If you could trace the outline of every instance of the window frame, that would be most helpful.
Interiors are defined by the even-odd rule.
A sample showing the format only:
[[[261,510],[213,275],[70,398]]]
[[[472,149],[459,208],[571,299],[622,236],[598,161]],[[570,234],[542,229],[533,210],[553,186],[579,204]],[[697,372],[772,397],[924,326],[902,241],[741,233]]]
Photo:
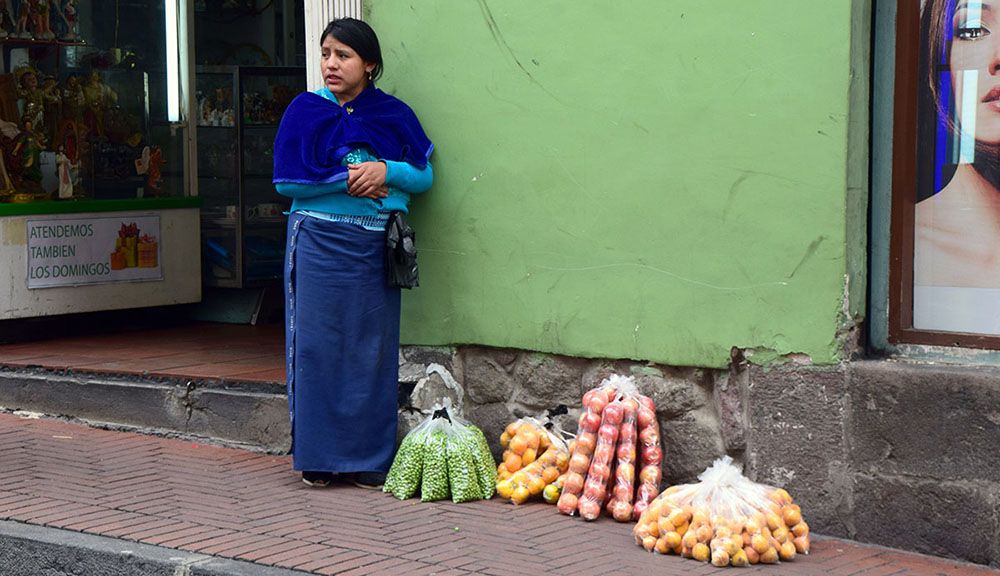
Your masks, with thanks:
[[[919,329],[913,328],[913,281],[915,192],[917,183],[917,144],[920,32],[920,0],[896,0],[894,97],[893,125],[892,180],[890,210],[888,322],[888,340],[890,344],[918,344],[951,347],[964,347],[1000,350],[1000,335],[992,335]]]

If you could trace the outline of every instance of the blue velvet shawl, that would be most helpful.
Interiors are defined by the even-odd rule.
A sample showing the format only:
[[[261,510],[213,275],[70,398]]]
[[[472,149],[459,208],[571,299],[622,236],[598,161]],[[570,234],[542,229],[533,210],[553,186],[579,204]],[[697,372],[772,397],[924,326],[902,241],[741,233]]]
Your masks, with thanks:
[[[320,184],[333,182],[347,178],[347,168],[342,163],[343,157],[353,150],[366,147],[379,159],[406,162],[419,168],[425,167],[434,146],[424,132],[415,114],[404,102],[370,85],[355,98],[342,107],[318,94],[305,92],[296,97],[285,111],[276,136],[274,148],[274,183]]]

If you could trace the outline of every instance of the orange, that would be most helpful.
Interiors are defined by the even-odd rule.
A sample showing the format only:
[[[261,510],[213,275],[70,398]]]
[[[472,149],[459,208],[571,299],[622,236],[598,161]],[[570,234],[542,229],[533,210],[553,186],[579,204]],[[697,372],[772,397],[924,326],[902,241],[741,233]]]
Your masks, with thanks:
[[[661,537],[656,540],[654,547],[655,552],[662,554],[667,554],[671,551],[671,547],[669,547],[665,537]]]
[[[521,455],[522,463],[523,466],[527,466],[535,461],[537,457],[537,450],[530,447],[525,449]]]
[[[711,552],[707,544],[699,541],[692,549],[692,557],[698,561],[707,562],[711,556]]]
[[[730,555],[725,551],[721,549],[717,549],[712,551],[711,558],[711,562],[714,566],[721,567],[728,566],[730,561]]]
[[[784,522],[778,514],[772,513],[767,515],[767,526],[773,531],[780,527],[784,526]]]
[[[543,469],[542,477],[546,484],[551,484],[557,480],[560,474],[559,469],[554,466],[550,466]]]
[[[759,563],[760,559],[760,555],[753,548],[748,546],[744,548],[744,552],[747,557],[749,564],[753,565]]]
[[[782,510],[782,518],[785,524],[790,527],[798,524],[802,520],[800,506],[793,504],[787,504]]]
[[[514,490],[514,484],[509,481],[503,481],[498,483],[496,487],[497,493],[501,498],[506,499],[510,498]]]
[[[539,436],[537,432],[533,429],[524,429],[523,427],[519,434],[523,437],[527,444],[529,448],[533,448],[537,450],[539,446]]]
[[[802,521],[795,525],[791,527],[791,531],[796,537],[800,537],[809,534],[809,527],[805,521]]]
[[[521,469],[522,465],[521,457],[519,455],[512,453],[508,453],[504,460],[504,464],[508,471],[515,472]]]
[[[754,550],[759,554],[764,554],[770,547],[768,540],[764,535],[760,534],[756,534],[751,537],[751,545]]]
[[[703,524],[696,530],[697,540],[701,543],[706,543],[710,541],[712,537],[712,530],[711,526],[707,524]]]
[[[778,488],[772,492],[769,496],[772,501],[782,506],[792,503],[792,498],[788,492],[782,488]]]
[[[643,538],[642,543],[643,547],[648,551],[653,551],[657,542],[657,538],[653,536],[648,536]]]
[[[510,499],[515,504],[521,504],[525,502],[529,499],[530,495],[528,488],[522,486],[518,486],[512,493]]]
[[[565,472],[568,467],[570,456],[569,452],[557,451],[555,458],[555,465],[560,471]]]
[[[516,420],[507,425],[505,429],[505,433],[507,434],[509,438],[512,438],[516,435],[520,425]]]
[[[528,447],[528,444],[526,439],[523,435],[519,435],[512,437],[509,443],[508,447],[510,451],[518,455],[522,455]]]
[[[527,485],[529,492],[532,496],[541,494],[545,487],[545,481],[540,477],[533,477],[528,481]]]
[[[684,510],[677,508],[673,508],[669,513],[667,517],[670,522],[675,526],[679,526],[685,523],[684,518]]]
[[[793,542],[789,541],[785,541],[781,546],[778,552],[781,560],[790,561],[794,559],[796,554],[796,548]]]
[[[809,554],[810,546],[810,540],[808,534],[796,537],[791,541],[795,547],[796,552],[800,554]]]
[[[749,560],[748,556],[744,550],[740,549],[735,554],[731,555],[730,561],[732,566],[739,567],[743,567],[749,565]]]
[[[510,440],[510,435],[508,435],[506,431],[501,434],[500,439],[501,446],[505,449],[507,448]]]
[[[662,536],[666,541],[669,548],[673,549],[678,547],[681,545],[682,539],[681,535],[675,531],[668,531]]]
[[[760,554],[760,563],[767,564],[774,564],[778,563],[779,559],[778,551],[774,548],[768,548],[765,552]]]

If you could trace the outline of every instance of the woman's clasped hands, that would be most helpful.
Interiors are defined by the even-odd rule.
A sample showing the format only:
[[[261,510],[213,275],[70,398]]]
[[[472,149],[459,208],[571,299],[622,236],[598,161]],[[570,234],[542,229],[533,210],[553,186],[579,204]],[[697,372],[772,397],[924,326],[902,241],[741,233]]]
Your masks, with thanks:
[[[376,200],[384,198],[388,195],[388,187],[386,181],[387,168],[385,163],[377,161],[348,164],[348,180],[347,193],[352,196],[357,197],[370,198]]]

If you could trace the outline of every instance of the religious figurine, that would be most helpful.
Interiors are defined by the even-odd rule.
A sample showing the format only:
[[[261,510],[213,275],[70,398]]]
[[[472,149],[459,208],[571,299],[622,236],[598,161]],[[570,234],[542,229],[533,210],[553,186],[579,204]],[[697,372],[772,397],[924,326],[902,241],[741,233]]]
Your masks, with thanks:
[[[6,163],[5,158],[6,154],[0,153],[0,198],[14,194],[16,189],[6,167]]]
[[[117,104],[117,93],[102,81],[98,72],[93,69],[82,89],[85,101],[84,118],[84,123],[89,130],[99,136],[104,135],[104,120],[106,110]]]
[[[64,80],[60,93],[60,103],[61,107],[58,127],[53,142],[62,145],[66,146],[66,151],[72,163],[78,160],[76,152],[77,147],[75,143],[81,136],[80,132],[85,129],[83,122],[83,110],[86,102],[79,76],[71,75]],[[67,142],[70,137],[74,140],[72,146]]]
[[[44,131],[46,138],[49,142],[55,142],[56,140],[61,109],[61,97],[59,88],[56,79],[48,75],[42,82],[40,90],[44,109],[43,113],[44,121]]]
[[[15,31],[15,24],[13,20],[10,0],[0,0],[0,38],[6,38]]]
[[[16,69],[14,73],[17,80],[18,99],[18,111],[22,118],[31,110],[30,120],[36,132],[45,132],[44,120],[45,106],[43,93],[39,87],[38,72],[28,64]]]
[[[29,12],[32,35],[34,38],[42,40],[51,40],[55,38],[55,34],[51,31],[50,20],[50,7],[49,0],[21,0],[29,3]]]
[[[79,77],[75,75],[70,75],[64,81],[61,97],[62,111],[62,117],[80,123],[83,118],[83,112],[86,100]]]
[[[13,161],[8,168],[12,173],[12,179],[15,187],[19,193],[36,193],[42,191],[41,153],[44,147],[44,142],[40,141],[32,126],[30,105],[29,110],[22,117],[20,131],[12,141],[8,157]]]
[[[71,173],[71,162],[64,152],[64,148],[60,146],[56,155],[56,162],[58,182],[58,199],[69,199],[73,197],[74,188]]]
[[[65,0],[60,7],[60,0],[50,0],[52,8],[62,23],[63,27],[58,36],[60,40],[71,41],[75,41],[79,40],[79,31],[77,11],[77,0]]]
[[[163,157],[161,148],[155,145],[150,153],[147,176],[147,184],[152,196],[159,196],[162,190],[162,167],[165,162]]]
[[[17,18],[15,26],[15,31],[11,36],[24,39],[31,39],[31,33],[29,29],[29,18],[30,14],[29,9],[29,5],[32,0],[19,0],[17,11]]]

